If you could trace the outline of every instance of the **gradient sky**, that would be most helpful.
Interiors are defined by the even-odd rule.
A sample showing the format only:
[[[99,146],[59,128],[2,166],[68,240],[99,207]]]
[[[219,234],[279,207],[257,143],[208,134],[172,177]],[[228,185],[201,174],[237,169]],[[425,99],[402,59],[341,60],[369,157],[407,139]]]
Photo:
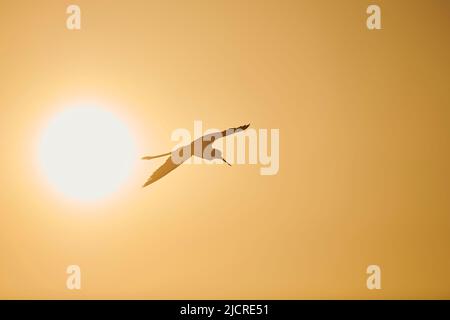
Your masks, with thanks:
[[[32,0],[0,0],[0,139],[2,150],[0,169],[0,298],[91,298],[186,299],[419,298],[450,298],[450,197],[450,108],[450,2],[445,0],[351,1],[242,1]],[[68,200],[51,190],[37,168],[35,149],[39,131],[53,114],[73,101],[86,98],[95,99],[119,115],[132,128],[141,155],[165,152],[174,145],[169,136],[176,127],[192,129],[194,120],[202,120],[205,127],[222,129],[251,122],[253,128],[280,128],[280,172],[274,176],[260,176],[258,165],[212,166],[185,165],[145,190],[139,186],[159,164],[140,161],[122,189],[107,200],[89,205]],[[366,28],[366,7],[375,2],[382,8],[382,30],[370,31]],[[82,30],[66,30],[66,6],[76,2],[82,9]],[[82,290],[73,291],[66,289],[66,266],[74,264],[82,267]],[[382,290],[366,289],[366,267],[372,263],[382,267]]]

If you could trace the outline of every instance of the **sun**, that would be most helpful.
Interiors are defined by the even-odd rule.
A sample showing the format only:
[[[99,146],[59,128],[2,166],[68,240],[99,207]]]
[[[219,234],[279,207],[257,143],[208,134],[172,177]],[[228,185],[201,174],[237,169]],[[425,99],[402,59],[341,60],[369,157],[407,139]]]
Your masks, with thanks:
[[[83,103],[66,108],[51,118],[41,135],[38,147],[38,159],[40,168],[52,187],[69,198],[84,201],[93,201],[101,199],[115,192],[120,188],[130,175],[137,156],[135,144],[130,129],[114,113],[92,104]]]

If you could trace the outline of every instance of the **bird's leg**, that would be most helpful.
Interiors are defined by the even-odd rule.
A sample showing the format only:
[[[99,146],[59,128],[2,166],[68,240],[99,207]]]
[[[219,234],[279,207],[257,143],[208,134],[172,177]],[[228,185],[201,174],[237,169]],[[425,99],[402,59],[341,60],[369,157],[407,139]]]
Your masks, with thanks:
[[[223,161],[230,166],[231,166],[231,164],[227,162],[223,157],[222,159]]]

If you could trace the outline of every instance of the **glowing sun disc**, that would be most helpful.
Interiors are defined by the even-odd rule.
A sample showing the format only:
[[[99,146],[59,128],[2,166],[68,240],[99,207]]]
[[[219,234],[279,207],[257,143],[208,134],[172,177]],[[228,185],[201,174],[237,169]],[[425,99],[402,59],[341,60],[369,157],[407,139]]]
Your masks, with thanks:
[[[85,201],[93,201],[104,197],[118,190],[130,175],[136,159],[136,150],[134,140],[130,131],[124,123],[112,113],[92,105],[83,104],[68,108],[57,114],[51,119],[40,138],[38,149],[38,156],[40,168],[53,187],[70,198]]]

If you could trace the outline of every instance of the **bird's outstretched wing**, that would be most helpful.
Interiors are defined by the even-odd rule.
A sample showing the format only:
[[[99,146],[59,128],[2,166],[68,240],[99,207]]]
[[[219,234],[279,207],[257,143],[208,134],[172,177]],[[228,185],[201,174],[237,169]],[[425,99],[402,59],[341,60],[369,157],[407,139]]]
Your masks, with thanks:
[[[226,130],[220,131],[222,132],[217,132],[205,135],[202,137],[198,139],[204,143],[206,142],[207,145],[211,144],[216,140],[224,137],[247,129],[250,125],[251,124],[249,124],[234,128],[230,128]]]
[[[212,143],[216,140],[235,133],[246,130],[250,125],[251,124],[247,124],[239,127],[226,129],[220,132],[217,132],[206,135],[198,139],[204,142],[209,142],[208,144]]]
[[[224,137],[231,134],[238,133],[238,132],[246,130],[250,125],[251,124],[246,124],[248,125],[243,125],[239,127],[234,128],[230,128],[225,130],[221,132],[222,136]]]
[[[177,163],[175,163],[172,158],[172,156],[171,156],[165,161],[166,162],[162,165],[151,175],[143,186],[144,187],[145,187],[160,179],[178,167],[183,162]]]

